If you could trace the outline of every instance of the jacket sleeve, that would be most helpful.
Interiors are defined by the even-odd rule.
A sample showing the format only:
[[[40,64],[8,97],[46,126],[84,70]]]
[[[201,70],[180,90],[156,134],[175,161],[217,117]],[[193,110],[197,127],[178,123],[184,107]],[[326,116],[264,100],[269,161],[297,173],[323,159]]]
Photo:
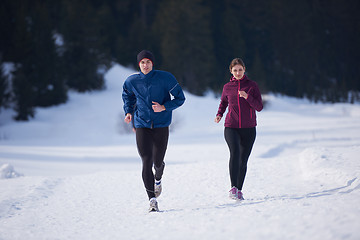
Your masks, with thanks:
[[[216,116],[220,116],[223,117],[223,115],[228,105],[228,101],[227,97],[225,93],[225,86],[224,86],[222,94],[221,99],[219,106],[218,111],[216,115]]]
[[[173,96],[172,100],[165,102],[164,105],[166,109],[166,111],[170,111],[174,110],[182,105],[185,101],[185,96],[181,87],[178,83],[174,76],[171,75],[168,86],[169,94],[171,94]]]
[[[133,92],[132,93],[131,86],[128,81],[125,81],[123,86],[123,90],[122,97],[124,104],[123,108],[126,116],[127,113],[133,114],[136,102],[136,98],[134,93]]]
[[[250,105],[253,108],[259,112],[263,109],[262,99],[260,91],[257,84],[254,81],[254,85],[249,92],[248,95],[247,101]]]

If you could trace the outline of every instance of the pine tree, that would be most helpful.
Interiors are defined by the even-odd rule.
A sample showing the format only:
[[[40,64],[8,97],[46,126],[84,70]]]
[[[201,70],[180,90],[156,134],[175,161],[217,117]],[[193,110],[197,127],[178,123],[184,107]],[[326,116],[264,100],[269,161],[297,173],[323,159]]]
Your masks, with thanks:
[[[2,107],[5,107],[8,100],[8,82],[3,70],[3,64],[0,56],[0,112]]]
[[[26,72],[29,72],[29,65],[23,66],[25,65],[17,64],[16,69],[14,72],[13,81],[13,87],[15,98],[15,110],[18,114],[13,118],[16,120],[27,121],[34,116],[35,112],[34,108],[35,96],[33,85],[29,80],[30,79],[26,76]]]
[[[249,76],[252,80],[256,81],[260,89],[261,93],[265,93],[268,92],[266,82],[266,74],[260,55],[258,51],[256,51],[253,64],[252,65]]]
[[[61,60],[56,50],[53,27],[51,23],[50,17],[48,14],[48,6],[40,2],[33,5],[31,14],[32,24],[31,28],[32,36],[32,49],[31,53],[28,57],[33,67],[33,72],[27,76],[32,79],[34,85],[35,93],[35,106],[50,106],[63,103],[67,100],[67,92],[63,72],[60,64]]]
[[[243,15],[241,14],[242,2],[225,0],[224,1],[212,0],[209,5],[211,9],[211,23],[212,37],[214,44],[214,56],[216,60],[216,67],[212,69],[212,75],[214,76],[214,80],[211,84],[211,88],[216,92],[221,93],[224,84],[229,81],[230,75],[229,69],[228,67],[232,59],[239,57],[241,58],[245,58],[247,50],[243,32],[244,26],[242,19]]]
[[[213,80],[212,70],[215,66],[214,49],[212,38],[212,34],[210,26],[210,8],[203,4],[202,0],[170,0],[163,3],[158,11],[157,18],[154,24],[154,28],[160,42],[160,49],[162,60],[162,67],[166,70],[168,70],[174,74],[182,85],[191,92],[200,95],[206,90],[210,88],[211,83]]]
[[[61,27],[61,32],[64,38],[64,46],[65,50],[64,57],[64,67],[66,74],[66,82],[69,87],[82,92],[98,89],[102,89],[104,86],[104,82],[103,73],[99,71],[99,68],[107,64],[105,54],[102,50],[99,27],[96,16],[96,12],[93,6],[88,1],[82,0],[76,1],[64,0],[64,14],[65,18]]]
[[[14,26],[12,16],[14,16],[15,7],[15,3],[13,1],[9,0],[3,0],[0,5],[0,56],[0,60],[8,61],[10,59],[12,47],[13,38]]]
[[[12,43],[14,47],[12,48],[13,53],[7,58],[15,63],[15,68],[12,74],[13,75],[12,82],[12,91],[13,91],[15,107],[14,108],[17,114],[14,118],[17,120],[28,120],[34,116],[34,102],[35,96],[33,78],[29,77],[34,72],[33,65],[33,61],[37,61],[35,59],[31,59],[32,53],[32,35],[30,27],[32,20],[29,16],[29,6],[27,1],[25,1],[19,5],[16,11],[14,11],[15,16],[12,24],[13,28]]]

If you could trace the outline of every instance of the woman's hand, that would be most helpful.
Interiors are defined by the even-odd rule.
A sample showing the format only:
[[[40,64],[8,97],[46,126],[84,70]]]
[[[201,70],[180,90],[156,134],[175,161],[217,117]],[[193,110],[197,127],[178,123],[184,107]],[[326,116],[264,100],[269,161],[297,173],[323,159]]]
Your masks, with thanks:
[[[124,120],[126,123],[130,123],[132,120],[132,115],[129,113],[127,113]]]
[[[239,96],[245,98],[243,99],[247,99],[248,98],[248,94],[244,91],[239,91]]]
[[[216,116],[215,118],[215,122],[218,123],[219,123],[222,117],[220,116]]]
[[[152,110],[153,108],[154,112],[161,112],[166,110],[166,109],[164,105],[160,105],[159,103],[152,101],[153,105],[152,106]]]

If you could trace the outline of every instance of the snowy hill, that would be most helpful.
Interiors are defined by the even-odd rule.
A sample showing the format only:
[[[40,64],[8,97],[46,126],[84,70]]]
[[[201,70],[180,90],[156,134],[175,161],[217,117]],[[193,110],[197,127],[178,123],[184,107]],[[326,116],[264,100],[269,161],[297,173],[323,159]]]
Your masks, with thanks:
[[[268,107],[258,114],[257,138],[250,159],[244,187],[244,201],[239,203],[229,199],[228,149],[223,137],[223,121],[218,124],[213,122],[220,100],[211,96],[199,97],[186,93],[187,100],[183,106],[175,111],[166,158],[166,167],[163,180],[163,193],[159,200],[160,213],[147,213],[148,202],[141,178],[141,163],[136,148],[134,134],[123,122],[124,116],[121,97],[123,80],[135,71],[116,65],[106,75],[107,90],[85,94],[69,93],[69,103],[51,108],[38,108],[35,119],[29,122],[15,122],[11,120],[12,111],[1,111],[0,119],[0,239],[146,239],[150,237],[157,239],[359,239],[360,191],[360,106],[347,104],[315,104],[302,100],[284,97],[267,96]]]

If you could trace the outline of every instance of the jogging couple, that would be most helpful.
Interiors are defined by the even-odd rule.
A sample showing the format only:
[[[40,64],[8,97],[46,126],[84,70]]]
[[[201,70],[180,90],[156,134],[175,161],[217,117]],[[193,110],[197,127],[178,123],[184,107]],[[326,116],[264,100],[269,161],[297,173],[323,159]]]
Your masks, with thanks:
[[[150,51],[144,50],[137,55],[137,62],[141,72],[129,76],[124,83],[122,97],[124,102],[125,122],[132,123],[135,130],[137,148],[142,161],[142,178],[150,203],[149,211],[158,211],[157,197],[161,194],[162,189],[161,180],[165,166],[164,158],[167,147],[169,134],[169,127],[172,117],[172,111],[181,106],[185,101],[185,96],[175,77],[171,73],[153,69],[155,61],[154,55]],[[235,58],[230,64],[229,69],[232,75],[230,81],[224,85],[220,103],[215,122],[219,123],[227,107],[228,111],[225,120],[225,126],[224,135],[230,151],[230,159],[229,164],[231,187],[229,194],[232,199],[243,200],[242,190],[247,168],[247,164],[256,136],[256,111],[261,111],[263,107],[261,96],[258,86],[245,75],[245,64],[241,59]]]

